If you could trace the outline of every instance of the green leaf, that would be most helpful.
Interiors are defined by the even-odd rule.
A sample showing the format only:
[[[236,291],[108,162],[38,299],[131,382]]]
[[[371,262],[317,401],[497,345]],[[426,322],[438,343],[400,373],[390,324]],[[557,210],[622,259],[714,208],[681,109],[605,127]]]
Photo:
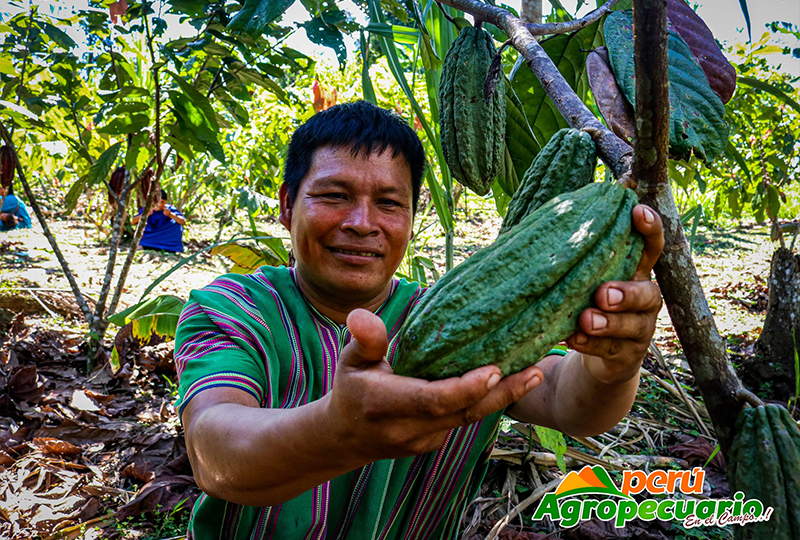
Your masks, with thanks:
[[[670,31],[668,43],[669,49],[670,107],[670,152],[686,160],[693,154],[707,162],[712,161],[724,153],[728,138],[728,127],[725,121],[725,106],[710,86],[704,73],[687,44],[676,32]],[[628,101],[635,106],[634,56],[633,45],[633,24],[631,12],[614,12],[607,17],[603,28],[611,66],[618,84]]]
[[[91,166],[88,173],[86,182],[90,186],[94,186],[103,181],[109,174],[118,156],[122,144],[119,141],[104,151]]]
[[[180,314],[186,301],[172,295],[160,295],[151,299],[142,301],[128,308],[109,317],[109,321],[118,326],[122,326],[132,322],[132,335],[141,341],[149,340],[153,333],[169,339],[173,338],[176,332]]]
[[[343,68],[346,63],[347,57],[347,53],[343,35],[337,27],[327,24],[322,17],[316,17],[300,25],[305,29],[309,40],[316,44],[330,48],[335,52],[340,68]]]
[[[228,23],[227,28],[232,31],[243,31],[255,36],[260,35],[268,25],[279,18],[294,2],[294,0],[245,0],[243,7]]]
[[[746,161],[742,155],[732,142],[728,141],[726,148],[725,155],[735,161],[739,165],[740,169],[744,172],[746,176],[748,181],[752,181],[751,173],[748,165]]]
[[[63,48],[68,50],[77,46],[76,42],[63,31],[54,25],[44,22],[42,25],[45,32],[49,38]]]
[[[368,101],[376,105],[377,105],[377,99],[374,87],[369,74],[369,41],[366,37],[365,33],[362,31],[359,38],[362,61],[362,68],[361,73],[363,98]]]
[[[744,16],[746,23],[748,31],[748,40],[752,42],[751,24],[749,12],[746,0],[739,0],[740,7]]]
[[[523,107],[524,116],[514,113],[507,113],[507,122],[512,121],[517,127],[511,128],[507,127],[507,137],[522,137],[517,143],[507,139],[518,176],[522,177],[538,151],[558,130],[569,126],[536,77],[529,69],[522,69],[515,75],[510,85]],[[589,51],[600,44],[602,36],[599,23],[595,22],[575,33],[558,35],[544,41],[540,44],[556,65],[568,83],[576,92],[584,102],[588,93],[588,82],[585,71],[585,59]],[[525,126],[522,122],[523,117],[533,132],[532,139],[525,133]],[[511,101],[507,99],[507,108]]]
[[[397,25],[392,25],[385,23],[379,23],[371,22],[363,29],[369,32],[392,40],[398,43],[406,45],[416,45],[420,37],[420,32],[418,29]]]
[[[65,198],[64,208],[66,215],[70,215],[74,210],[77,205],[78,199],[85,189],[87,184],[87,176],[83,176],[78,179],[70,188]]]
[[[285,263],[270,253],[265,253],[252,247],[235,243],[231,243],[215,247],[211,251],[211,255],[222,255],[234,262],[234,266],[228,271],[232,273],[243,274],[248,274],[253,272],[262,266],[278,266]]]
[[[751,77],[739,76],[737,80],[738,83],[747,85],[770,94],[777,98],[784,103],[800,113],[800,104],[782,91],[780,89],[769,83],[752,78]]]
[[[541,442],[542,446],[552,451],[556,454],[557,464],[559,468],[562,472],[566,472],[566,467],[564,457],[566,450],[566,443],[562,433],[556,430],[535,425],[535,430]]]
[[[767,191],[767,198],[768,214],[772,219],[777,219],[780,211],[781,203],[780,194],[778,190],[775,185],[769,184]]]
[[[113,135],[121,135],[138,132],[149,125],[150,121],[149,116],[145,114],[133,114],[131,115],[125,115],[117,116],[108,123],[97,129],[98,133]]]

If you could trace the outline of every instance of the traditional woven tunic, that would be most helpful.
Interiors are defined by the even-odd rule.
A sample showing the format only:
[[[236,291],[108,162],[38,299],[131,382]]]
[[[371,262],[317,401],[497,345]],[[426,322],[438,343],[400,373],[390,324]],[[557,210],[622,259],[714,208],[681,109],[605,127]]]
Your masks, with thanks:
[[[459,522],[467,504],[476,496],[485,473],[502,414],[500,410],[477,423],[451,431],[444,446],[437,452],[401,459],[376,461],[325,483],[281,505],[263,508],[248,507],[202,495],[198,500],[192,514],[189,537],[196,540],[323,539],[424,539],[457,538]],[[339,354],[351,337],[346,327],[321,314],[306,301],[297,286],[292,269],[264,267],[251,275],[225,275],[201,290],[193,291],[182,313],[177,334],[175,358],[180,379],[180,413],[194,396],[206,389],[223,386],[239,388],[253,395],[264,408],[293,408],[316,400],[331,390]],[[389,333],[388,361],[394,366],[398,330],[424,290],[417,284],[393,279],[390,295],[376,313],[384,322]]]

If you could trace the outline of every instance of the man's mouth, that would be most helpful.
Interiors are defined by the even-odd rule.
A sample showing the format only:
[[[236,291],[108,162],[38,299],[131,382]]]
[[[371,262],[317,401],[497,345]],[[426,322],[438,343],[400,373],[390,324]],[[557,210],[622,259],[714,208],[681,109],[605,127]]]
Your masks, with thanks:
[[[378,257],[378,254],[372,252],[348,250],[336,248],[329,248],[331,251],[348,255],[352,255],[368,257]]]

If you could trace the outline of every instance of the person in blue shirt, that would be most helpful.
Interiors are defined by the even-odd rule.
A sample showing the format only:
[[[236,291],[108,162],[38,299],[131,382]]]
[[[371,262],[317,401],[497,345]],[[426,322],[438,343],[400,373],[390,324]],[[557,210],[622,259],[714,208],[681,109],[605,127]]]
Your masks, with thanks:
[[[182,240],[183,228],[186,222],[184,215],[174,206],[167,203],[167,193],[162,188],[160,201],[155,202],[148,215],[146,227],[139,244],[143,248],[175,252],[184,252]],[[141,218],[142,208],[132,219],[132,224],[136,226]]]
[[[25,206],[13,193],[13,186],[6,189],[0,186],[0,198],[3,202],[0,211],[0,231],[4,231],[19,228],[31,228],[31,219]]]

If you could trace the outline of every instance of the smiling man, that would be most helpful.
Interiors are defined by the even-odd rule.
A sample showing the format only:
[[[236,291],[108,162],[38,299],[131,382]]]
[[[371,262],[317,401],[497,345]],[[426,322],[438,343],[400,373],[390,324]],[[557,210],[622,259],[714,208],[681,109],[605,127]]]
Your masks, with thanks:
[[[644,255],[633,281],[605,283],[594,295],[598,306],[580,314],[581,330],[568,339],[574,350],[565,356],[551,355],[522,372],[503,378],[497,366],[485,366],[457,378],[431,382],[392,374],[397,331],[425,289],[394,277],[410,238],[426,158],[417,135],[397,116],[363,101],[334,107],[314,116],[296,131],[290,144],[280,194],[280,221],[290,232],[296,263],[293,268],[264,267],[251,276],[226,275],[192,294],[183,311],[176,340],[176,361],[180,378],[180,415],[196,480],[205,493],[194,507],[189,533],[195,539],[456,538],[463,509],[478,493],[502,414],[575,434],[594,434],[611,428],[628,412],[637,390],[639,366],[652,336],[661,302],[658,289],[648,275],[664,244],[660,219],[643,205],[634,208],[634,223],[646,239]]]

